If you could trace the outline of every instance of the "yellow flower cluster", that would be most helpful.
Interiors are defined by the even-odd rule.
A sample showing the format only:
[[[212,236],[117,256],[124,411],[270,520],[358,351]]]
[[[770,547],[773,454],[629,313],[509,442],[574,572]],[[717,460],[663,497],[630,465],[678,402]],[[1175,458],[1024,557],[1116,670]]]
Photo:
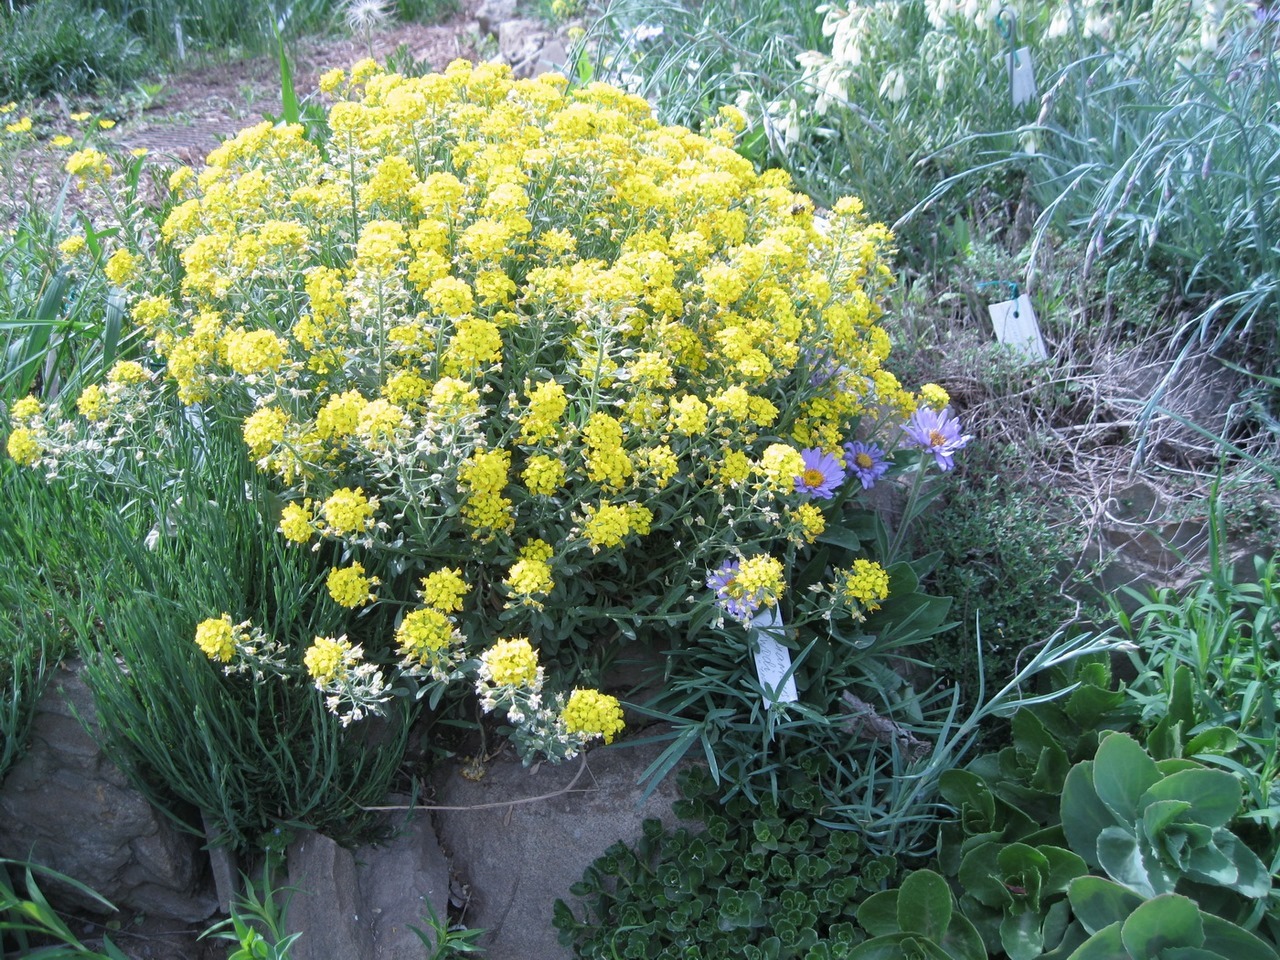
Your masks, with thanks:
[[[352,644],[344,637],[336,640],[328,637],[316,637],[304,655],[304,665],[309,675],[319,684],[330,683],[340,678],[347,666],[353,652]]]
[[[366,531],[373,525],[373,517],[378,505],[376,499],[371,501],[365,497],[362,488],[339,488],[322,504],[323,515],[330,531],[340,536]]]
[[[21,466],[32,466],[37,462],[42,454],[43,449],[34,431],[25,427],[16,427],[9,435],[6,446],[8,454],[13,460]]]
[[[83,190],[89,182],[104,182],[110,178],[112,172],[112,168],[105,154],[93,148],[86,148],[72,154],[65,164],[65,171],[76,178],[79,189]]]
[[[611,743],[615,735],[625,727],[621,706],[616,698],[590,689],[574,689],[562,713],[562,718],[569,733],[587,738],[601,736],[606,744]]]
[[[358,562],[354,562],[349,568],[332,568],[327,577],[327,587],[330,595],[335,602],[344,607],[353,608],[361,606],[376,599],[371,592],[372,587],[377,583],[376,578],[365,577],[365,568]]]
[[[180,168],[170,179],[173,201],[154,264],[118,249],[104,269],[124,289],[133,321],[155,347],[147,368],[162,369],[182,400],[236,416],[248,454],[286,486],[278,531],[291,543],[342,540],[344,563],[325,580],[332,600],[353,610],[373,601],[377,552],[391,549],[424,565],[420,608],[402,617],[394,641],[405,660],[441,672],[466,641],[460,628],[507,599],[506,617],[539,642],[548,620],[603,615],[574,589],[603,569],[632,589],[653,569],[667,586],[695,579],[709,544],[749,554],[732,580],[738,598],[772,606],[786,589],[780,563],[767,554],[778,540],[810,545],[827,527],[826,506],[796,489],[812,447],[838,458],[848,439],[892,436],[917,401],[883,366],[889,350],[878,301],[893,279],[885,262],[893,237],[846,198],[821,223],[781,170],[759,174],[732,146],[742,118],[729,110],[703,136],[658,123],[645,100],[598,82],[574,89],[558,74],[517,81],[503,65],[457,62],[437,76],[401,77],[365,60],[350,70],[324,73],[329,138],[321,149],[299,125],[261,123],[220,145],[201,171]],[[482,656],[481,674],[498,687],[540,684],[535,648],[524,638],[500,641]],[[120,418],[116,396],[135,374],[125,373],[80,395],[80,413],[99,431]],[[575,732],[616,733],[608,697],[577,691]],[[7,449],[19,463],[38,463],[52,430],[15,418]],[[307,655],[310,675],[330,684],[348,647],[322,637]],[[65,169],[83,185],[112,176],[106,155],[87,148],[71,154]],[[153,287],[166,262],[182,266],[163,296]]]
[[[643,535],[649,532],[654,514],[647,508],[637,504],[611,504],[606,503],[595,506],[588,505],[582,533],[594,551],[617,546],[632,533]]]
[[[538,657],[527,638],[500,639],[481,655],[481,678],[498,687],[510,686],[523,687],[536,685],[538,678]]]
[[[553,548],[543,540],[532,539],[521,549],[518,560],[512,565],[503,583],[517,601],[521,604],[541,609],[543,605],[537,598],[544,596],[554,588],[554,583],[550,561],[553,555]]]
[[[837,586],[838,597],[856,614],[860,612],[860,607],[872,612],[879,609],[879,601],[886,599],[889,595],[889,578],[887,573],[879,563],[861,558],[855,560],[851,569],[836,572],[841,576]]]
[[[464,598],[471,588],[465,581],[459,568],[445,568],[432,573],[421,580],[421,596],[425,605],[446,613],[462,611]]]
[[[195,633],[195,642],[202,652],[211,660],[225,663],[230,662],[235,653],[237,636],[237,629],[232,623],[229,615],[224,614],[220,617],[207,619],[198,624]]]
[[[944,388],[935,383],[926,383],[920,387],[918,392],[921,405],[936,411],[941,411],[950,405],[950,396]]]
[[[781,561],[769,555],[759,555],[742,560],[736,575],[728,589],[729,595],[738,598],[753,598],[764,607],[774,606],[785,591],[785,581]]]
[[[314,525],[315,519],[311,511],[312,501],[308,499],[301,503],[290,503],[285,505],[282,512],[279,528],[286,539],[296,543],[308,543],[317,531]]]
[[[444,612],[425,606],[406,615],[395,633],[399,652],[405,657],[422,664],[429,663],[432,654],[448,649],[456,643],[461,643],[463,639],[453,622]]]

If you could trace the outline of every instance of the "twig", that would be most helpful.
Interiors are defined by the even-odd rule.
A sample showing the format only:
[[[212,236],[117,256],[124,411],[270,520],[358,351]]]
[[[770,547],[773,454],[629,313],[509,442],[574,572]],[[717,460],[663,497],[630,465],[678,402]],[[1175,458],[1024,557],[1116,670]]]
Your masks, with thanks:
[[[361,810],[371,812],[406,811],[462,811],[508,807],[516,804],[531,803],[551,799],[572,792],[593,792],[597,787],[574,790],[575,785],[587,769],[587,757],[585,751],[581,756],[581,762],[578,770],[568,785],[558,790],[537,796],[468,805],[428,805],[424,804],[360,806]]]
[[[909,759],[916,759],[929,751],[929,744],[917,737],[910,731],[894,720],[879,715],[873,706],[850,692],[846,690],[840,698],[852,714],[843,724],[853,735],[869,738],[886,744],[897,742],[904,748]]]

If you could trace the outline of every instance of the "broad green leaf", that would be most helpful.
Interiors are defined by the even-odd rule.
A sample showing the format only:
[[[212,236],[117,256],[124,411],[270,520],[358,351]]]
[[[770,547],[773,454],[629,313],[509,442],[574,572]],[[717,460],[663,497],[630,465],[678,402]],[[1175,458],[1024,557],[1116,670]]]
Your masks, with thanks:
[[[1192,727],[1196,721],[1192,688],[1192,679],[1189,667],[1182,663],[1175,669],[1173,680],[1168,695],[1167,715],[1172,721],[1181,723],[1184,730]]]
[[[856,916],[858,923],[873,937],[887,935],[900,930],[897,911],[898,890],[890,890],[874,894],[866,899],[857,909]]]
[[[1113,733],[1102,741],[1094,758],[1092,780],[1098,797],[1121,823],[1133,823],[1137,818],[1144,793],[1161,778],[1154,761],[1133,738],[1121,733]]]
[[[1224,726],[1216,726],[1205,730],[1191,738],[1187,743],[1183,752],[1191,757],[1202,754],[1228,754],[1239,746],[1239,737],[1234,730]]]
[[[954,960],[937,945],[926,939],[907,933],[897,933],[872,939],[855,946],[847,955],[847,960]]]
[[[1099,798],[1093,783],[1093,762],[1086,761],[1077,764],[1070,770],[1064,782],[1060,810],[1063,831],[1069,846],[1091,866],[1098,866],[1097,851],[1097,839],[1102,830],[1116,824],[1116,818]]]
[[[1151,838],[1157,837],[1184,812],[1191,809],[1192,805],[1189,801],[1175,800],[1164,800],[1153,802],[1146,805],[1142,813],[1143,828],[1147,836]]]
[[[828,525],[816,539],[818,543],[825,543],[840,547],[852,553],[858,553],[861,549],[861,540],[857,534],[847,526],[839,523]]]
[[[1239,870],[1228,854],[1218,847],[1212,838],[1209,842],[1196,845],[1186,851],[1184,859],[1178,861],[1183,873],[1192,879],[1199,880],[1216,886],[1233,887],[1239,877]],[[1227,830],[1217,831],[1230,842],[1234,838]]]
[[[909,874],[900,885],[897,907],[898,927],[905,932],[921,934],[935,941],[941,940],[945,934],[953,912],[953,903],[950,889],[942,876],[931,870],[923,869]]]
[[[939,942],[945,954],[954,960],[987,960],[988,955],[982,938],[974,924],[960,912],[953,912],[944,937]]]
[[[1141,904],[1123,923],[1121,933],[1122,941],[1133,957],[1155,957],[1167,947],[1202,947],[1206,939],[1199,909],[1189,898],[1174,894],[1164,894]]]
[[[960,812],[967,829],[989,829],[994,826],[995,814],[995,799],[986,783],[978,776],[970,771],[961,769],[951,769],[943,772],[939,778],[939,793]]]
[[[1088,867],[1083,858],[1072,852],[1061,847],[1041,844],[1038,848],[1048,861],[1049,867],[1042,895],[1047,897],[1066,892],[1071,881],[1088,873]]]
[[[1013,902],[1013,896],[1005,886],[999,861],[1000,845],[996,843],[985,843],[975,847],[966,854],[961,862],[957,877],[961,890],[987,907],[1001,909]]]
[[[1272,886],[1271,877],[1266,867],[1254,851],[1237,837],[1223,828],[1215,832],[1213,848],[1231,863],[1233,876],[1229,881],[1215,880],[1219,885],[1226,886],[1249,898],[1262,898],[1268,895]],[[1188,871],[1188,875],[1195,879],[1209,879],[1200,875],[1206,872],[1196,851],[1190,858],[1190,864],[1194,871]]]
[[[1184,819],[1211,827],[1224,827],[1238,812],[1241,801],[1241,784],[1233,775],[1224,771],[1201,768],[1183,770],[1169,775],[1153,784],[1145,791],[1140,800],[1142,806],[1162,800],[1181,800],[1192,804],[1194,808]]]
[[[1117,927],[1117,935],[1120,923],[1130,915],[1143,901],[1141,897],[1129,890],[1111,881],[1095,876],[1084,876],[1071,881],[1068,890],[1068,898],[1076,917],[1090,934],[1095,934],[1114,923]]]
[[[1097,842],[1097,854],[1100,865],[1111,878],[1145,897],[1152,897],[1158,892],[1169,892],[1156,889],[1154,880],[1150,875],[1136,836],[1124,828],[1112,826],[1105,829],[1099,834]]]
[[[1222,918],[1209,914],[1203,914],[1202,919],[1205,935],[1204,947],[1231,960],[1280,960],[1276,950],[1253,934]]]
[[[1096,932],[1070,955],[1069,960],[1133,960],[1125,949],[1121,937],[1121,924],[1117,922]]]
[[[1040,913],[1025,911],[1014,915],[1006,915],[1001,922],[1000,931],[1001,945],[1011,960],[1034,960],[1042,954],[1045,944]]]

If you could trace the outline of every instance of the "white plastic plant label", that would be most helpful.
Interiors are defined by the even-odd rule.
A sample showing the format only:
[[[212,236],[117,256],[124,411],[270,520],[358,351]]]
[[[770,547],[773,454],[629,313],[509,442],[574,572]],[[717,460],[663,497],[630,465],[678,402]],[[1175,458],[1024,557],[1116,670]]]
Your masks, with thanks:
[[[783,632],[783,625],[776,606],[763,609],[752,618],[750,628],[756,642],[755,661],[759,680],[766,691],[764,699],[766,707],[772,707],[775,702],[795,702],[798,698],[793,675],[788,677],[792,664],[790,650],[778,641]],[[776,701],[770,698],[768,691],[773,691],[777,697]],[[786,683],[781,683],[786,676]]]
[[[1036,98],[1038,93],[1030,47],[1024,46],[1006,55],[1010,82],[1012,104],[1016,109]]]
[[[989,309],[995,334],[999,342],[1011,347],[1029,358],[1042,360],[1048,357],[1035,313],[1028,295],[1022,294],[1016,299],[990,304]]]

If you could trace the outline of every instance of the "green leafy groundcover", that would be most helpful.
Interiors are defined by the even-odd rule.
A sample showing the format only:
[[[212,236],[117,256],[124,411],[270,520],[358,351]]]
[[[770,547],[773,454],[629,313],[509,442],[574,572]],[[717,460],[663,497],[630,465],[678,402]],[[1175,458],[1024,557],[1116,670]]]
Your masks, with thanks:
[[[557,901],[554,923],[564,941],[583,958],[741,958],[757,960],[797,957],[812,960],[843,956],[862,935],[852,920],[859,903],[899,875],[896,859],[866,855],[860,834],[820,826],[823,792],[809,781],[818,770],[796,771],[790,782],[780,785],[776,800],[765,796],[756,804],[739,795],[720,805],[720,791],[704,768],[692,766],[679,775],[682,798],[674,810],[687,824],[667,833],[658,819],[646,821],[642,840],[633,848],[619,842],[609,849],[573,888],[581,918],[563,901]]]

